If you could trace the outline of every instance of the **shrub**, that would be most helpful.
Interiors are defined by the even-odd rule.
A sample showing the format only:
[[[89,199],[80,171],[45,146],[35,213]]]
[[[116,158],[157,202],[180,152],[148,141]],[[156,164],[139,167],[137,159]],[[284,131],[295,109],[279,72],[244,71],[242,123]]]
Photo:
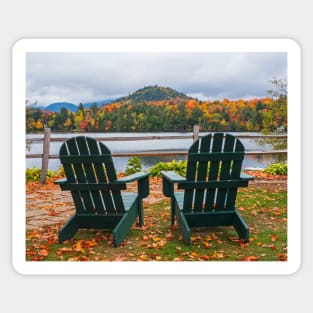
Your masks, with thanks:
[[[170,162],[160,162],[156,164],[149,169],[150,174],[153,176],[161,177],[161,171],[173,171],[180,175],[185,177],[186,175],[187,165],[187,161],[177,161],[173,160]]]
[[[62,165],[60,165],[56,171],[53,173],[57,176],[65,176],[65,174],[64,169]]]
[[[39,181],[41,176],[41,168],[38,168],[34,167],[32,168],[27,168],[26,171],[26,182],[30,182]],[[51,170],[47,170],[47,171],[46,175],[47,179],[51,178],[55,175],[54,174]]]
[[[273,175],[287,175],[288,165],[287,167],[287,162],[285,163],[273,163],[266,168],[264,170],[265,173]]]
[[[126,168],[125,174],[128,175],[130,175],[141,171],[142,169],[141,161],[140,158],[136,157],[133,157],[129,159],[127,163]]]

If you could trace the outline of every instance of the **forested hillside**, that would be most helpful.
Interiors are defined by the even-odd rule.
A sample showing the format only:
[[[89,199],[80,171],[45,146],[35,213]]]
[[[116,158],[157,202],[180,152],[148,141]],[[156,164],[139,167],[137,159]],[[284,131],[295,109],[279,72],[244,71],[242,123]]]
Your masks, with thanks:
[[[287,130],[287,95],[272,92],[271,97],[247,100],[231,100],[201,101],[187,96],[172,89],[164,87],[153,86],[141,89],[126,97],[120,98],[110,104],[99,107],[95,104],[86,109],[81,103],[77,112],[72,112],[63,107],[60,112],[52,112],[30,108],[26,108],[26,132],[41,131],[45,125],[55,131],[66,131],[79,130],[116,132],[121,131],[191,131],[194,124],[199,124],[202,131],[275,131],[279,126]]]

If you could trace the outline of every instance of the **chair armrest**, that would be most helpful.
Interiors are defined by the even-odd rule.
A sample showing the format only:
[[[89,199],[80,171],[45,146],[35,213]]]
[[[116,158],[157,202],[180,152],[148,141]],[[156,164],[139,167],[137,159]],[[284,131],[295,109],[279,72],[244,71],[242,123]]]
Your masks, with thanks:
[[[246,180],[247,181],[254,180],[254,177],[243,172],[241,172],[240,177],[241,180]]]
[[[128,182],[138,181],[148,177],[151,174],[143,172],[137,172],[139,173],[135,173],[131,175],[123,177],[118,179],[117,182],[130,183]]]
[[[162,177],[172,183],[185,181],[186,179],[187,178],[183,177],[175,172],[173,171],[161,171],[161,173]]]
[[[138,191],[138,195],[140,199],[147,197],[149,194],[149,177],[150,173],[140,172],[127,176],[116,180],[116,182],[125,183],[136,181],[138,182],[138,187],[137,185]]]
[[[162,178],[162,184],[163,194],[167,197],[173,197],[174,191],[174,184],[186,181],[186,178],[183,177],[176,173],[172,171],[161,171]]]
[[[65,178],[61,179],[59,179],[55,181],[54,180],[54,184],[59,185],[63,185],[67,183],[67,179]]]

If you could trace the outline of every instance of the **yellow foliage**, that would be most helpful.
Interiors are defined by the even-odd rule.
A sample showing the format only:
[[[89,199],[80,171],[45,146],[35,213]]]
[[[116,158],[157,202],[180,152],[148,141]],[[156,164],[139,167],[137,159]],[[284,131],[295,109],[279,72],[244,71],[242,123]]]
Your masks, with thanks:
[[[35,125],[36,128],[38,129],[42,129],[43,128],[43,124],[41,120],[38,120]]]

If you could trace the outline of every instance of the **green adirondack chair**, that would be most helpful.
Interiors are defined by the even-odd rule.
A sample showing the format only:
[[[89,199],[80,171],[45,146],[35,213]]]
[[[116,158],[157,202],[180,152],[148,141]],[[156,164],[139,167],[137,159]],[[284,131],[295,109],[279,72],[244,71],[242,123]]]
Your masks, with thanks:
[[[54,182],[61,187],[61,190],[66,190],[70,191],[77,211],[59,231],[59,242],[62,242],[73,237],[79,228],[96,229],[113,229],[113,237],[114,245],[118,246],[123,240],[138,217],[140,226],[144,225],[142,199],[148,196],[149,192],[149,174],[142,172],[118,179],[115,170],[110,150],[103,143],[95,141],[95,139],[83,136],[78,136],[70,139],[63,143],[60,149],[59,157],[64,169],[66,178]],[[126,183],[134,181],[138,181],[138,193],[120,192],[127,189]]]
[[[233,226],[237,232],[241,240],[249,242],[249,230],[247,225],[235,207],[235,203],[238,187],[244,187],[248,186],[248,182],[254,178],[241,172],[242,164],[244,157],[244,147],[240,141],[230,134],[218,133],[203,136],[193,143],[188,151],[187,168],[186,178],[182,177],[174,172],[162,172],[163,180],[163,191],[164,195],[171,198],[171,223],[174,224],[176,216],[185,243],[190,244],[191,231],[190,228],[195,227],[226,226]]]

